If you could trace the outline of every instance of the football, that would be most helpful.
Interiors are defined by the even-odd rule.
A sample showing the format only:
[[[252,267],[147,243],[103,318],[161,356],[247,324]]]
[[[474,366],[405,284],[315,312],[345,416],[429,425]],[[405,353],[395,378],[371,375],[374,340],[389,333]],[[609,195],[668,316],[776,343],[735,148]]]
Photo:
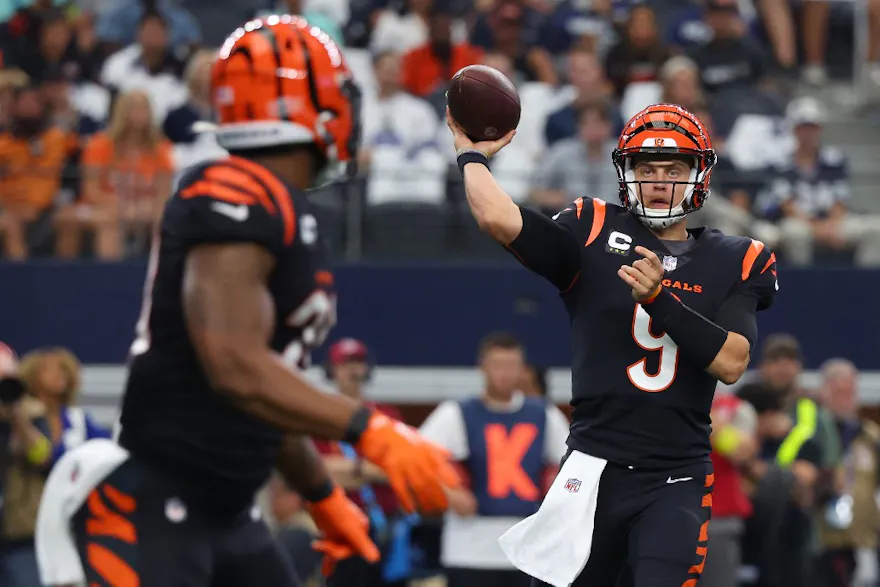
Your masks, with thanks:
[[[461,69],[452,79],[447,94],[447,102],[452,118],[464,131],[473,142],[498,140],[517,127],[520,120],[521,112],[520,98],[513,83],[500,71],[484,65],[473,65]]]

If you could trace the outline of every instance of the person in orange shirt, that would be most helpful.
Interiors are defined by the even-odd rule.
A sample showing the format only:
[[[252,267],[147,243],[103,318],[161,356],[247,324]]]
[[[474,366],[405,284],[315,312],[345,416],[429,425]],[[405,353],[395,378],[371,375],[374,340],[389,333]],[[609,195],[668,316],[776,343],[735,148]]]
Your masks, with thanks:
[[[65,131],[47,124],[48,115],[47,106],[42,91],[37,87],[26,87],[15,91],[12,109],[12,119],[9,129],[0,135],[0,225],[6,257],[15,260],[22,260],[27,258],[32,247],[51,240],[51,222],[55,199],[60,187],[63,166],[70,152],[71,141]]]
[[[145,250],[155,225],[160,218],[164,203],[170,194],[173,169],[172,145],[161,133],[153,118],[153,112],[147,94],[141,91],[130,91],[120,96],[115,105],[108,130],[93,136],[86,144],[81,158],[82,174],[81,202],[66,207],[59,212],[58,233],[58,254],[62,257],[75,257],[80,253],[82,231],[93,231],[95,238],[95,255],[101,259],[117,259],[123,257],[124,240],[133,239],[137,250]]]
[[[482,50],[467,43],[452,44],[452,16],[445,2],[438,1],[433,3],[428,23],[429,42],[405,54],[403,61],[403,84],[405,89],[416,96],[425,97],[443,88],[456,72],[467,66],[479,63],[482,58]]]

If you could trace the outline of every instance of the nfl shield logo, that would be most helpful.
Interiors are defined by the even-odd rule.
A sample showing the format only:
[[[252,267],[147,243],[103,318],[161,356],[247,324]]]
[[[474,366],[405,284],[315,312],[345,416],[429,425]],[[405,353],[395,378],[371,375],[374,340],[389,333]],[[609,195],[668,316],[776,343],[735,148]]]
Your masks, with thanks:
[[[677,258],[672,256],[663,256],[662,265],[664,270],[668,272],[676,269],[677,265]]]
[[[573,493],[578,492],[581,486],[581,481],[575,478],[571,478],[566,481],[565,486],[566,491]]]

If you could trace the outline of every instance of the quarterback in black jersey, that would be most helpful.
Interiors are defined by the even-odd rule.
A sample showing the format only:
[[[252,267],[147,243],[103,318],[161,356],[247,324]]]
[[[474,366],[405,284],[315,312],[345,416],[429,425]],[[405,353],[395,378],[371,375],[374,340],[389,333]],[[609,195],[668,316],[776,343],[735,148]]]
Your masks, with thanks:
[[[325,553],[327,572],[334,561],[354,555],[376,562],[380,553],[369,538],[366,516],[331,481],[308,436],[349,441],[366,459],[383,469],[406,510],[442,511],[446,506],[445,486],[455,486],[457,478],[443,451],[423,440],[416,431],[350,399],[318,390],[299,375],[312,349],[322,343],[336,320],[333,280],[321,251],[318,224],[304,195],[322,169],[354,162],[358,139],[358,92],[338,48],[325,33],[298,17],[276,16],[250,22],[233,33],[222,47],[211,71],[217,141],[231,156],[186,170],[166,206],[153,247],[122,408],[119,444],[91,442],[66,454],[51,475],[43,500],[37,539],[43,583],[154,587],[291,587],[296,577],[253,508],[255,494],[276,466],[289,484],[304,497],[323,537],[317,548]],[[63,560],[56,542],[71,534],[72,562]]]
[[[709,195],[709,181],[716,158],[706,129],[696,116],[679,106],[658,103],[639,113],[626,125],[612,158],[619,177],[619,205],[583,196],[551,219],[515,204],[496,184],[485,162],[512,139],[512,133],[498,141],[473,144],[449,116],[470,206],[479,226],[507,248],[524,266],[550,280],[558,289],[571,319],[573,415],[565,464],[539,513],[523,524],[535,546],[523,545],[516,527],[500,542],[513,563],[529,574],[550,584],[581,587],[612,587],[622,576],[637,587],[695,585],[703,568],[711,509],[710,408],[718,381],[734,384],[746,370],[757,335],[756,312],[770,306],[778,289],[775,256],[763,243],[749,238],[730,237],[710,228],[686,229],[685,216],[701,208]],[[555,530],[544,522],[553,516],[584,524]],[[592,492],[595,501],[578,502],[574,495]],[[570,510],[560,516],[552,509],[564,501]],[[547,553],[566,551],[568,560],[558,561]],[[578,543],[579,533],[592,532]]]

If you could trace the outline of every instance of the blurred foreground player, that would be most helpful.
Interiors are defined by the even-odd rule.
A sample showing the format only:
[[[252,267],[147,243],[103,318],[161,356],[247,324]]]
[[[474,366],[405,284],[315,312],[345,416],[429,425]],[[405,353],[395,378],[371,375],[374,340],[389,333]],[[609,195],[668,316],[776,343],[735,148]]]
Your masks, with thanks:
[[[40,557],[44,581],[121,587],[290,586],[297,582],[252,506],[254,495],[276,465],[289,485],[311,503],[310,512],[322,534],[326,566],[354,554],[377,561],[378,551],[367,535],[367,518],[333,485],[307,434],[346,441],[385,472],[405,507],[441,511],[447,504],[443,483],[456,485],[456,477],[442,450],[422,440],[417,432],[347,397],[321,392],[297,374],[336,321],[331,274],[324,269],[317,224],[304,194],[324,168],[353,161],[358,139],[358,93],[337,46],[322,31],[295,17],[275,17],[248,23],[228,37],[212,69],[212,92],[218,116],[217,139],[232,156],[187,170],[167,205],[154,245],[122,411],[119,445],[89,443],[54,471],[41,507]],[[67,534],[68,515],[83,573],[70,577],[61,560],[72,544],[52,544],[54,535]],[[72,512],[69,503],[84,504]]]
[[[770,306],[777,290],[775,257],[760,241],[729,237],[709,228],[686,229],[685,216],[702,207],[709,195],[709,177],[717,158],[702,122],[680,106],[658,104],[641,111],[626,126],[612,155],[619,178],[620,206],[584,196],[551,219],[517,205],[499,188],[485,162],[511,140],[513,132],[498,141],[473,144],[449,116],[471,210],[480,226],[515,255],[526,266],[558,286],[572,322],[573,423],[568,441],[569,453],[540,510],[502,536],[500,542],[508,557],[523,571],[555,586],[611,587],[622,574],[638,587],[694,586],[698,580],[705,560],[713,478],[710,459],[710,410],[717,382],[735,383],[746,370],[757,335],[756,312]]]

